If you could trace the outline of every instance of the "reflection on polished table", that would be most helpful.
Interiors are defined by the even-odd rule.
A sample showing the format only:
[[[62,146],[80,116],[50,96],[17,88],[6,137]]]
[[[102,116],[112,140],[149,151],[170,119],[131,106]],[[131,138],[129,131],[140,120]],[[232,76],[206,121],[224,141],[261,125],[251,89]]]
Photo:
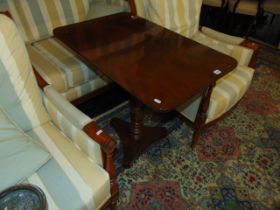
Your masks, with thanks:
[[[175,110],[178,107],[199,94],[204,94],[202,97],[209,100],[212,88],[217,80],[235,68],[237,63],[234,59],[211,49],[162,27],[139,17],[133,17],[128,13],[117,14],[66,26],[60,27],[54,30],[54,36],[78,54],[89,66],[97,68],[100,72],[108,77],[127,91],[131,96],[130,104],[131,110],[131,123],[125,122],[119,119],[113,119],[111,123],[123,142],[125,154],[123,162],[124,166],[128,166],[134,158],[135,158],[153,142],[166,136],[167,132],[165,128],[151,127],[147,127],[143,125],[143,105],[159,112],[167,112]],[[220,75],[213,72],[217,69],[221,70]],[[207,100],[202,100],[202,103],[207,103]]]

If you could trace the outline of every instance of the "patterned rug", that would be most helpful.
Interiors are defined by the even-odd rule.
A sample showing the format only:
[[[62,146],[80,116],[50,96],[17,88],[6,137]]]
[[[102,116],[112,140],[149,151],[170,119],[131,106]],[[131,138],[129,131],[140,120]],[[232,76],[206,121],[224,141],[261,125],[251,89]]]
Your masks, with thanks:
[[[170,121],[164,121],[158,115],[148,110],[144,123],[151,125],[164,125],[171,133],[166,137],[153,145],[133,163],[131,168],[124,170],[119,163],[122,156],[122,146],[117,135],[109,125],[109,120],[113,117],[118,117],[124,119],[129,119],[129,109],[127,104],[122,105],[98,119],[99,125],[118,140],[118,148],[116,162],[119,173],[118,179],[120,190],[118,209],[123,210],[127,209],[140,210],[163,210],[208,209],[231,210],[245,209],[247,210],[280,209],[280,71],[259,62],[250,89],[234,111],[226,118],[204,131],[196,148],[192,150],[190,146],[192,130],[177,118]]]

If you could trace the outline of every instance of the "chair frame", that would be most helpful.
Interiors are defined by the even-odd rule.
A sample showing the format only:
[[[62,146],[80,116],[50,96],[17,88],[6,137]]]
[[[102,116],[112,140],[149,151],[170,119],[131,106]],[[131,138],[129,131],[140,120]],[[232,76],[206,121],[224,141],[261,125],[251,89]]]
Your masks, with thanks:
[[[263,11],[264,1],[266,0],[255,0],[258,1],[258,5],[257,12],[252,22],[251,22],[249,27],[245,35],[245,38],[247,38],[251,33],[253,29],[257,24],[257,21],[259,17],[263,14],[264,10]],[[237,0],[234,5],[233,10],[234,11],[231,11],[230,24],[229,22],[228,32],[230,32],[230,31],[233,26],[236,13],[236,10],[239,4],[242,0]]]

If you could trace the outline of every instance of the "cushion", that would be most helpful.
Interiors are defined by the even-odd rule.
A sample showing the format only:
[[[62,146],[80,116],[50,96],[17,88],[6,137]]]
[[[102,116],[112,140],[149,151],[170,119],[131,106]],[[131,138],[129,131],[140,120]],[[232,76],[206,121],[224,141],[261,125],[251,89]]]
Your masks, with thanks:
[[[6,188],[16,184],[31,175],[35,172],[47,162],[51,157],[42,145],[40,145],[16,126],[3,110],[0,106],[0,128],[1,132],[0,139],[0,166],[1,170],[0,177],[0,192]]]
[[[231,51],[231,49],[227,47],[227,44],[225,42],[219,41],[208,36],[204,34],[199,31],[193,36],[193,40],[199,42],[199,43],[209,47],[220,52],[225,54],[230,55]]]
[[[201,29],[202,33],[203,33],[208,36],[214,39],[231,44],[236,45],[240,45],[245,39],[243,38],[230,35],[217,31],[207,27],[202,27]]]
[[[45,109],[43,107],[40,93],[38,88],[24,43],[18,32],[16,27],[12,20],[4,15],[0,15],[0,49],[1,47],[0,56],[0,104],[4,109],[16,122],[24,131],[30,130],[34,126],[38,125],[47,121],[48,119]]]
[[[53,85],[56,89],[62,79],[66,79],[65,84],[62,83],[64,87],[63,90],[67,85],[67,88],[75,87],[88,81],[98,76],[82,62],[69,50],[61,44],[54,38],[50,38],[40,41],[36,42],[31,46],[35,52],[31,56],[31,62],[36,64],[39,68],[45,68],[38,71],[41,72],[41,74],[43,70],[46,75],[42,74],[43,77],[50,75],[50,77],[46,80],[55,79],[50,81],[52,85]],[[40,55],[42,60],[36,60]],[[62,90],[62,87],[59,87],[59,90]],[[56,69],[49,69],[54,67]],[[47,62],[50,65],[46,65]]]
[[[87,154],[90,159],[95,163],[100,164],[98,165],[103,166],[101,154],[100,145],[92,139],[82,131],[83,127],[93,120],[87,116],[77,109],[56,91],[50,86],[47,86],[44,90],[46,97],[44,97],[44,103],[51,117],[52,121],[73,143],[77,147],[86,154]]]
[[[29,182],[42,188],[47,196],[48,204],[58,206],[58,209],[64,210],[89,209],[98,209],[110,198],[110,181],[108,173],[101,167],[97,164],[91,161],[86,154],[80,151],[79,148],[75,147],[72,141],[63,134],[51,123],[46,123],[43,125],[35,128],[28,132],[29,135],[40,140],[45,146],[53,157],[52,161],[51,161],[26,180]]]
[[[83,63],[79,60],[68,50],[62,46],[59,42],[52,38],[48,39],[37,42],[32,45],[27,45],[27,48],[32,64],[40,75],[59,92],[64,96],[70,101],[74,100],[86,94],[96,90],[104,86],[108,83],[108,79],[104,77],[97,75]]]
[[[89,4],[88,0],[48,0],[40,0],[42,1],[34,0],[3,0],[1,4],[6,4],[5,8],[9,10],[16,22],[23,37],[26,42],[31,42],[51,36],[53,32],[53,29],[59,26],[65,25],[77,22],[84,20],[88,11]]]
[[[47,83],[52,85],[56,90],[60,92],[64,92],[68,89],[68,85],[66,75],[61,70],[42,53],[36,48],[31,45],[27,45],[27,49],[33,66],[35,67],[37,72],[42,76]]]
[[[179,0],[175,1],[165,0],[135,0],[137,11],[137,15],[169,29],[189,38],[193,36],[198,30],[199,24],[200,13],[202,2],[202,0]]]
[[[91,5],[91,7],[90,7],[87,15],[87,19],[92,19],[109,15],[119,13],[124,11],[124,7],[122,6],[114,5],[110,5],[104,2],[98,2],[96,3]]]
[[[253,54],[253,50],[239,45],[230,44],[224,41],[220,41],[199,31],[193,36],[193,38],[192,39],[200,43],[220,52],[230,56],[236,59],[237,60],[239,65],[247,66],[249,63],[251,59]],[[213,33],[210,34],[213,35]]]
[[[97,77],[87,82],[75,87],[69,89],[65,92],[61,93],[68,101],[72,101],[79,98],[80,97],[92,92],[106,85],[111,82],[108,78],[104,77]]]
[[[217,81],[216,85],[213,89],[207,114],[207,118],[206,123],[216,119],[225,113],[237,103],[242,97],[244,95],[250,84],[253,76],[254,70],[251,68],[243,66],[238,66],[237,68],[226,75]],[[185,105],[181,106],[178,110],[182,114],[189,119],[194,122],[199,105],[201,98],[199,97],[190,104],[189,102]]]

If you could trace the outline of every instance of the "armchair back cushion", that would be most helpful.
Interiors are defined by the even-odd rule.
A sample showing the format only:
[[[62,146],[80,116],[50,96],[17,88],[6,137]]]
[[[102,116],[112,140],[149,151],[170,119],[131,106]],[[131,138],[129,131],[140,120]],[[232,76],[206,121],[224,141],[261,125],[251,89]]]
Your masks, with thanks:
[[[10,186],[23,180],[31,175],[51,158],[48,152],[44,148],[23,132],[16,126],[0,106],[0,128],[1,132],[0,139],[0,168],[2,169],[0,175],[0,191],[1,191]]]
[[[114,1],[99,0],[95,0],[91,5],[88,12],[87,19],[93,19],[105,16],[122,12],[127,11],[128,11],[128,6],[129,5],[125,4],[124,0]]]
[[[48,121],[48,117],[42,103],[42,99],[35,79],[25,46],[14,24],[11,24],[12,20],[3,15],[0,15],[0,49],[1,47],[0,56],[0,104],[7,113],[25,132],[43,123]]]
[[[90,3],[95,3],[93,4],[97,3],[98,4],[103,3],[109,5],[124,6],[126,4],[125,1],[126,0],[90,0]]]
[[[15,20],[20,31],[24,38],[25,42],[31,42],[52,36],[53,29],[59,26],[75,23],[80,21],[85,20],[89,7],[89,1],[87,0],[26,0],[2,0],[1,6],[5,6],[10,12]]]
[[[200,9],[201,11],[202,0],[177,0],[173,1],[167,0],[135,0],[136,7],[137,11],[137,15],[147,19],[155,23],[165,27],[180,34],[189,38],[191,37],[198,31],[199,27]]]

